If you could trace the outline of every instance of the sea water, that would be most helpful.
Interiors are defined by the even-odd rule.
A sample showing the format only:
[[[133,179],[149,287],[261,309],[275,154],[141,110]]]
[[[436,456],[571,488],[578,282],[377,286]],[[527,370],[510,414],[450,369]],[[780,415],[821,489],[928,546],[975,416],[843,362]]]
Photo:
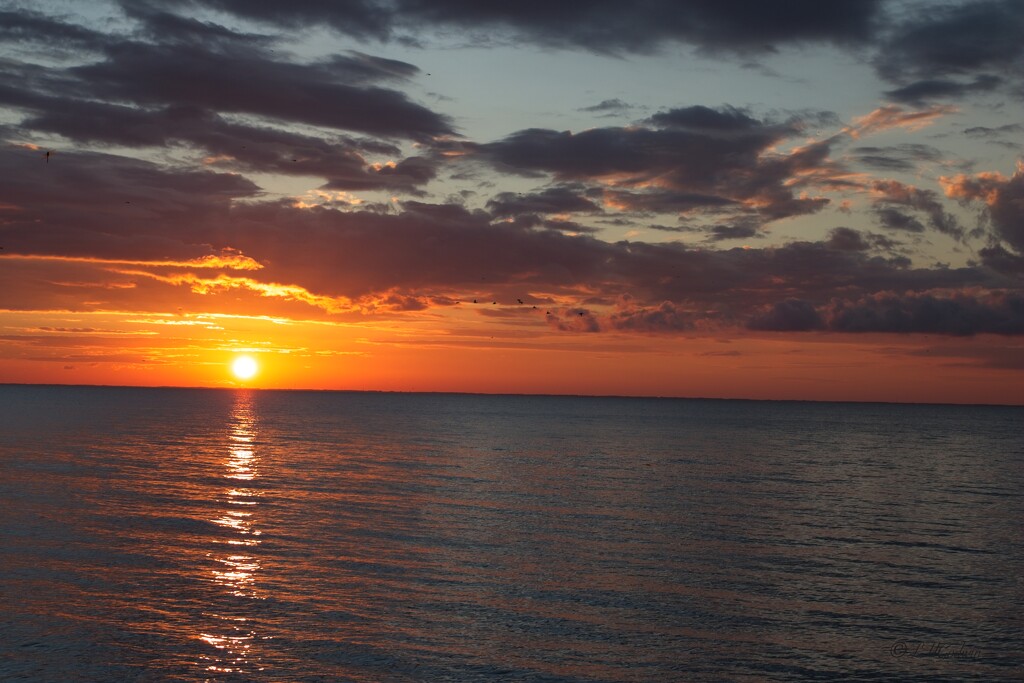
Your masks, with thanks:
[[[566,682],[746,680],[1019,680],[1022,675],[1024,592],[1024,408],[522,396],[0,386],[0,681],[562,681]]]

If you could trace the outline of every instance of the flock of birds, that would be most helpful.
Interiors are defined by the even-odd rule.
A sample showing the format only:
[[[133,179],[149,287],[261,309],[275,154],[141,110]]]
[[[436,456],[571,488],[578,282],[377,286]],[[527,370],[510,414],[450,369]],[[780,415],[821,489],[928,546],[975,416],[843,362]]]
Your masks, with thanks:
[[[584,310],[577,311],[578,316],[582,317],[586,316],[588,312]],[[517,298],[516,301],[518,305],[526,305],[522,298]],[[472,300],[472,304],[479,304],[479,300],[475,298]],[[545,314],[547,316],[551,316],[552,312],[546,309]],[[537,305],[532,305],[530,310],[538,310]],[[493,300],[490,305],[498,305],[498,301]],[[454,303],[458,305],[462,304],[461,300],[456,300]]]

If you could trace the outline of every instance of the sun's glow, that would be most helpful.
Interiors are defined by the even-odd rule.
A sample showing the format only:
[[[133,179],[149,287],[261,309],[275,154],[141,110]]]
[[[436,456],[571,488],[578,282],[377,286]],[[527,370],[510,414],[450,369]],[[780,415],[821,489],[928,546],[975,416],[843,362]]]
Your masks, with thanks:
[[[233,362],[231,368],[233,373],[238,379],[245,380],[251,379],[258,372],[258,364],[251,356],[239,356]]]

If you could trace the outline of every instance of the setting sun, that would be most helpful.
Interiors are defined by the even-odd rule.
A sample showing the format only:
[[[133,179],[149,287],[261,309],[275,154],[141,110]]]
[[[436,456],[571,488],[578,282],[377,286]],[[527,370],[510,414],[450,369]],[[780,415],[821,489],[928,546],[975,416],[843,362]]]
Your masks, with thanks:
[[[258,372],[258,366],[255,360],[248,356],[240,356],[233,361],[231,368],[233,373],[238,379],[245,380],[252,378]]]

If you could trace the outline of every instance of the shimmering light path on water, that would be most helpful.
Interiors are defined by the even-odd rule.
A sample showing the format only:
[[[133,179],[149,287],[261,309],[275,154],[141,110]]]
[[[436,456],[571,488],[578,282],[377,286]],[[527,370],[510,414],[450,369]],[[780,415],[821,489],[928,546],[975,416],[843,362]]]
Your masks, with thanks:
[[[1020,520],[1024,518],[1024,409],[1008,408],[575,398],[34,387],[0,388],[0,679],[56,681],[560,681],[573,682],[731,680],[1014,680],[1021,674],[1024,553]]]

